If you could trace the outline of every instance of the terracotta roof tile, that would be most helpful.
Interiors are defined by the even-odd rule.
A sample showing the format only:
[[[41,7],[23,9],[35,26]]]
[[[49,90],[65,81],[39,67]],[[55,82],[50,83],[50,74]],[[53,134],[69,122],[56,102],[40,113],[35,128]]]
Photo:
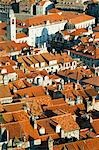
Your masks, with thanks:
[[[63,98],[58,98],[60,99],[53,99],[52,101],[53,105],[56,105],[54,106],[58,105],[59,107],[59,104],[65,104],[65,102]]]
[[[52,13],[56,13],[63,12],[61,10],[54,8],[51,9],[47,12]]]
[[[48,110],[52,110],[50,111],[54,112],[59,115],[59,114],[63,114],[68,113],[75,114],[75,113],[78,109],[83,110],[85,110],[85,108],[84,104],[79,104],[72,106],[73,105],[69,105],[66,103],[62,103],[57,105],[57,103],[56,101],[56,105],[54,105],[50,106],[52,105],[43,107],[44,111]]]
[[[86,88],[85,91],[89,96],[93,97],[98,95],[98,92],[93,88]]]
[[[24,33],[17,33],[16,36],[17,39],[24,38],[28,36]]]
[[[42,96],[45,95],[45,92],[42,86],[34,86],[30,87],[18,90],[16,94],[21,95],[19,96],[24,97],[26,95],[30,97],[38,96]]]
[[[6,123],[8,122],[12,122],[13,120],[13,115],[11,114],[3,113],[3,118]]]
[[[5,36],[6,32],[6,30],[2,29],[0,29],[0,36]]]
[[[79,67],[73,70],[68,70],[70,69],[66,70],[60,71],[59,70],[58,75],[60,75],[70,78],[70,79],[79,80],[83,79],[85,77],[89,77],[94,75],[91,70],[87,69],[84,69],[83,67]]]
[[[23,78],[22,79],[26,77],[25,73],[21,70],[16,69],[15,71],[18,76],[19,79]]]
[[[23,108],[24,103],[14,103],[10,104],[7,104],[3,105],[3,109],[7,112],[11,112],[16,111],[24,109]]]
[[[0,74],[6,74],[15,73],[15,70],[14,70],[12,65],[9,65],[5,66],[1,66],[0,68],[1,72],[4,68],[5,72],[3,73]]]
[[[74,36],[79,36],[83,34],[84,33],[88,32],[86,29],[82,28],[80,29],[76,29],[76,31],[74,31],[70,34]]]
[[[70,33],[65,30],[61,30],[63,31],[59,31],[61,32],[63,36],[70,35]]]
[[[0,98],[2,99],[3,98],[12,97],[12,95],[11,95],[9,87],[7,86],[2,85],[1,87],[0,85]]]
[[[15,52],[16,51],[20,51],[24,48],[30,47],[26,44],[28,43],[16,43],[13,41],[2,41],[4,42],[0,43],[0,50],[5,51],[8,53]]]
[[[12,83],[13,85],[13,87],[16,87],[19,91],[19,89],[23,89],[27,87],[23,80],[19,79],[20,80],[17,80]]]
[[[63,130],[68,132],[71,131],[80,129],[78,125],[74,120],[71,114],[64,114],[66,115],[62,115],[55,117],[57,116],[53,117],[52,116],[52,120],[56,122],[61,125],[61,126]]]
[[[83,22],[93,19],[94,19],[94,17],[84,14],[78,14],[78,16],[69,20],[69,22],[73,24],[77,24]]]
[[[53,104],[51,100],[51,97],[47,95],[41,95],[43,96],[39,96],[31,98],[27,98],[21,101],[28,102],[30,102],[30,104],[32,103],[36,103],[35,102],[41,106],[45,105],[50,106],[54,105]]]
[[[99,39],[99,32],[94,32],[95,38],[95,39]]]
[[[0,29],[4,29],[7,25],[6,22],[1,22],[0,25]]]
[[[30,18],[24,21],[26,25],[30,26],[34,25],[34,26],[42,24],[46,24],[44,23],[47,22],[49,19],[49,22],[53,23],[51,22],[56,22],[60,21],[65,20],[64,16],[62,16],[56,13],[52,14],[46,15],[42,15]]]
[[[73,150],[71,149],[76,150],[84,150],[82,149],[86,150],[90,150],[90,148],[95,149],[93,150],[98,150],[99,148],[99,138],[92,138],[94,139],[90,139],[79,141],[66,144],[55,145],[54,148],[54,150],[63,150],[64,148],[64,147],[69,149],[67,150]]]
[[[92,125],[93,129],[94,129],[96,134],[99,135],[99,119],[94,119],[91,125]]]
[[[86,144],[88,148],[89,150],[90,148],[90,147],[95,150],[98,150],[99,148],[99,138],[96,138],[92,139],[86,140]]]
[[[15,61],[10,59],[10,57],[6,56],[7,57],[2,57],[1,55],[0,60],[1,66],[5,66],[9,65],[16,66],[16,62]]]
[[[47,1],[41,0],[39,3],[40,6],[43,6],[46,2]]]

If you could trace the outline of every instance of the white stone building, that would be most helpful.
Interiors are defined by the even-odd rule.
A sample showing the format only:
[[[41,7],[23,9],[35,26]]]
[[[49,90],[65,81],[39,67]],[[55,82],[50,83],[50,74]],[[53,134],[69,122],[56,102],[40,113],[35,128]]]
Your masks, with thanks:
[[[54,7],[53,1],[52,3],[50,0],[44,0],[42,1],[41,1],[36,4],[32,4],[31,7],[31,15],[39,15],[43,14],[43,15],[47,14],[47,11],[52,8]]]
[[[75,28],[78,29],[82,28],[86,28],[90,26],[95,24],[95,19],[94,17],[83,14],[72,14],[64,13],[62,12],[45,15],[40,15],[28,18],[23,21],[21,21],[20,28],[24,29],[24,28],[28,30],[27,36],[25,35],[21,37],[17,38],[16,34],[17,28],[17,23],[16,18],[13,12],[11,12],[10,14],[10,18],[11,36],[11,40],[17,42],[15,43],[21,42],[19,43],[26,42],[27,42],[29,46],[38,47],[42,47],[42,46],[46,47],[46,43],[52,39],[53,35],[59,31],[64,30],[64,26],[65,27],[69,28],[69,30],[73,30]],[[73,26],[73,29],[72,28]]]
[[[51,38],[51,36],[60,30],[63,30],[66,23],[67,22],[61,14],[57,14],[45,15],[37,16],[30,18],[28,18],[28,19],[24,21],[22,26],[23,28],[27,26],[28,30],[28,35],[27,37],[17,38],[16,37],[16,29],[17,31],[16,24],[16,18],[13,12],[11,12],[10,15],[10,19],[11,35],[11,40],[17,42],[15,43],[21,42],[19,43],[26,42],[31,46],[34,46],[34,48],[37,44],[40,48],[42,44],[43,46],[45,42],[46,43],[47,40]]]

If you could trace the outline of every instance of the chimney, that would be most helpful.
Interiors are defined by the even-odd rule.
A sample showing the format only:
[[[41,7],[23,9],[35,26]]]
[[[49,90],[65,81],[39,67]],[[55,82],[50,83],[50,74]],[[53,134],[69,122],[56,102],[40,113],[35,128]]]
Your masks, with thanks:
[[[26,98],[29,98],[29,95],[28,94],[24,94],[25,99]]]
[[[79,81],[78,79],[76,84],[75,82],[75,90],[77,90],[78,89]]]
[[[23,137],[24,142],[28,141],[27,140],[25,134]]]
[[[63,150],[67,150],[66,146],[64,144]]]
[[[70,83],[70,79],[68,77],[68,83]]]
[[[53,150],[53,143],[54,141],[51,136],[50,136],[48,140],[48,148],[49,150]]]
[[[62,15],[62,12],[58,12],[59,15]]]
[[[70,50],[68,50],[67,53],[70,57]]]
[[[9,142],[9,131],[7,129],[7,142]]]
[[[49,88],[45,87],[46,94],[49,95],[48,89]]]
[[[56,127],[56,133],[60,133],[61,129],[61,126],[58,124]]]
[[[95,97],[93,97],[92,102],[93,107],[95,104]]]
[[[30,109],[28,105],[26,103],[25,105],[24,103],[23,108],[25,112],[30,111]]]
[[[13,93],[16,93],[17,92],[17,88],[15,86],[13,89]]]
[[[52,52],[54,55],[55,53],[55,49],[53,47]]]
[[[94,122],[93,121],[91,114],[89,117],[90,117],[90,123]]]
[[[61,138],[65,138],[65,134],[63,128],[61,131]]]
[[[37,129],[37,122],[35,118],[34,123],[34,129]]]
[[[45,128],[43,127],[42,126],[39,130],[40,135],[44,135],[45,133]]]
[[[47,19],[46,24],[49,25],[50,23],[49,19],[48,21]]]
[[[78,88],[78,85],[76,83],[75,85],[75,90],[79,89]]]
[[[73,115],[72,116],[75,122],[77,117],[75,114]]]

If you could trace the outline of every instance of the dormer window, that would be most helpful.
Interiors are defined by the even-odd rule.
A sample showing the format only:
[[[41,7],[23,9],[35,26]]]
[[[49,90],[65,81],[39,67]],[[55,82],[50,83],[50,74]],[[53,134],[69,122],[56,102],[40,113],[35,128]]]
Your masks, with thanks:
[[[39,130],[40,135],[44,135],[45,133],[45,128],[43,127],[42,126]]]

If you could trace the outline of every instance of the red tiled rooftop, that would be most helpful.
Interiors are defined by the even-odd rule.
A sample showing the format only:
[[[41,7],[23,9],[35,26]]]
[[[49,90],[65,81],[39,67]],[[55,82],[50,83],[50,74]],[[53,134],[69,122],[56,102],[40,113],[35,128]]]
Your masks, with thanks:
[[[79,36],[83,34],[84,33],[88,32],[86,29],[82,28],[80,29],[76,29],[76,31],[74,31],[70,34],[74,36]]]
[[[33,86],[31,87],[30,87],[18,90],[16,93],[17,94],[23,97],[26,95],[30,97],[42,96],[45,95],[45,92],[43,87],[41,86]]]
[[[53,150],[63,150],[65,148],[66,149],[67,148],[69,150],[84,150],[82,149],[87,150],[92,150],[90,149],[94,150],[98,150],[99,148],[99,138],[95,138],[91,139],[83,140],[79,141],[66,144],[55,145]]]
[[[12,97],[9,87],[9,86],[2,85],[1,87],[0,85],[0,98],[2,99],[3,98]]]
[[[53,104],[50,96],[46,95],[42,95],[42,96],[33,97],[31,98],[27,98],[21,101],[26,102],[35,103],[35,102],[41,106],[45,105],[50,106],[54,105]]]
[[[4,51],[8,52],[7,53],[15,51],[13,52],[17,51],[20,51],[24,48],[30,47],[26,44],[28,43],[16,43],[13,41],[4,41],[0,43],[0,50]]]
[[[52,24],[52,22],[56,22],[60,21],[65,20],[64,16],[62,16],[56,13],[52,14],[46,15],[42,15],[30,18],[24,21],[26,25],[30,26],[34,25],[34,26],[38,25],[45,24],[45,22],[49,20]]]
[[[7,25],[6,22],[1,22],[0,25],[0,29],[4,29]]]
[[[71,114],[66,114],[64,115],[59,116],[55,117],[57,116],[53,117],[52,116],[52,120],[56,122],[61,125],[61,126],[63,130],[68,132],[71,131],[80,129],[78,125],[74,120]]]
[[[47,12],[52,13],[57,13],[61,12],[61,10],[54,8],[51,9]]]
[[[24,103],[19,103],[21,102],[17,103],[7,104],[3,105],[3,109],[7,112],[12,112],[22,110],[23,108]]]
[[[17,33],[16,36],[17,39],[24,38],[28,36],[24,33]]]
[[[73,24],[77,24],[83,22],[93,19],[94,19],[94,17],[84,14],[78,14],[78,16],[69,20],[69,22]]]
[[[96,134],[99,135],[99,119],[94,119],[92,123],[92,126],[95,131]]]
[[[5,36],[6,32],[6,30],[2,29],[0,29],[0,36]]]
[[[95,76],[93,77],[92,77],[88,79],[83,80],[83,82],[91,85],[98,86],[99,86],[99,76]]]

